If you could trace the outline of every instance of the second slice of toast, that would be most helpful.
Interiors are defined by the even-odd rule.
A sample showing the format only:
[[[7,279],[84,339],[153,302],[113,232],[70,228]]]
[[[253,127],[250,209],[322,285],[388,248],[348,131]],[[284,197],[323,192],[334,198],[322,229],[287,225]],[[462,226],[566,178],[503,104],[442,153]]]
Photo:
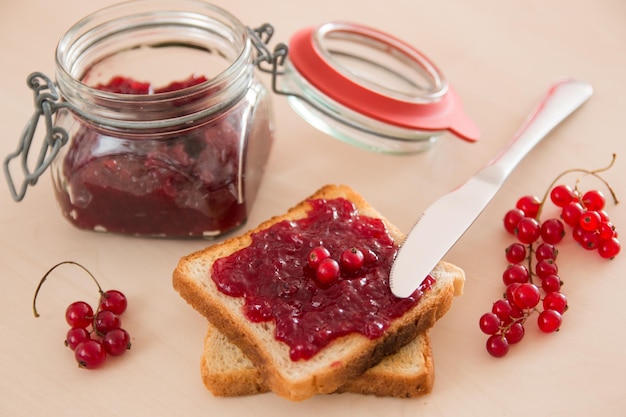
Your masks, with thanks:
[[[336,393],[351,393],[384,397],[413,398],[430,393],[434,382],[434,364],[428,331],[419,335],[396,353],[385,357],[381,362],[339,388]],[[233,397],[259,394],[271,391],[264,382],[260,372],[238,347],[233,344],[209,323],[204,342],[204,349],[201,359],[201,374],[204,386],[216,396],[225,397]]]

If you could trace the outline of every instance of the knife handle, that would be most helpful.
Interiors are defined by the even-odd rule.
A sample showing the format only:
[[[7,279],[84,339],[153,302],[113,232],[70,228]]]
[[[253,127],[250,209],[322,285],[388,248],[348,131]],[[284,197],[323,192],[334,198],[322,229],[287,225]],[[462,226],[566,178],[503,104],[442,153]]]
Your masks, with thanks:
[[[562,121],[582,105],[593,93],[592,86],[583,81],[572,79],[566,79],[556,83],[551,86],[545,96],[533,110],[509,142],[494,158],[490,160],[485,168],[489,173],[490,179],[501,184],[528,152]]]

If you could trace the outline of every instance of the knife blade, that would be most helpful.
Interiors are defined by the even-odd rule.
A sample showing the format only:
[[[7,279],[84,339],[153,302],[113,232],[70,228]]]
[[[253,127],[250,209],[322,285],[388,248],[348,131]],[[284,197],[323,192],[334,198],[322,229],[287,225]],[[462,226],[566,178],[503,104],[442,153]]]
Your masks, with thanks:
[[[402,244],[392,265],[390,277],[390,287],[396,297],[405,298],[411,295],[420,285],[437,264],[447,253],[479,216],[516,166],[536,144],[540,142],[548,133],[584,103],[593,93],[592,86],[582,80],[566,79],[554,83],[543,98],[531,112],[521,126],[505,146],[485,165],[472,177],[455,189],[441,197],[426,209],[412,228]]]

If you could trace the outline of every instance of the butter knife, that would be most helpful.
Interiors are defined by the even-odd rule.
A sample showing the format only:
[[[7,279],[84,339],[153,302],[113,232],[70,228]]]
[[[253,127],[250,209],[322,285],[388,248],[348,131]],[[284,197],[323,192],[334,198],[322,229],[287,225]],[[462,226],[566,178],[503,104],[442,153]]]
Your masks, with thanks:
[[[557,82],[550,87],[546,95],[533,110],[506,146],[471,178],[449,193],[440,198],[427,208],[410,231],[400,248],[391,270],[390,286],[394,295],[401,298],[406,298],[414,292],[433,269],[472,224],[488,204],[516,166],[534,146],[538,143],[556,126],[584,103],[592,94],[593,90],[590,85],[580,80],[566,79]]]

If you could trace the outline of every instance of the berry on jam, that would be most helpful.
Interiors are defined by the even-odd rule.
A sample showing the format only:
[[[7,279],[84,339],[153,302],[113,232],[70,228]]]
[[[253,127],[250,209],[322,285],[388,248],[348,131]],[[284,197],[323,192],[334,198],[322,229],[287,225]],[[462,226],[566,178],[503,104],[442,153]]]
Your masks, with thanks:
[[[339,263],[335,260],[331,258],[326,258],[320,262],[316,270],[316,276],[319,281],[324,284],[330,284],[334,282],[339,278],[340,270]]]
[[[321,262],[330,257],[330,252],[325,247],[319,246],[311,250],[308,257],[308,263],[310,267],[316,270],[320,266]]]
[[[353,247],[346,250],[341,254],[340,262],[341,266],[345,271],[350,272],[355,272],[359,270],[363,266],[364,262],[364,256],[362,252],[357,248]]]

